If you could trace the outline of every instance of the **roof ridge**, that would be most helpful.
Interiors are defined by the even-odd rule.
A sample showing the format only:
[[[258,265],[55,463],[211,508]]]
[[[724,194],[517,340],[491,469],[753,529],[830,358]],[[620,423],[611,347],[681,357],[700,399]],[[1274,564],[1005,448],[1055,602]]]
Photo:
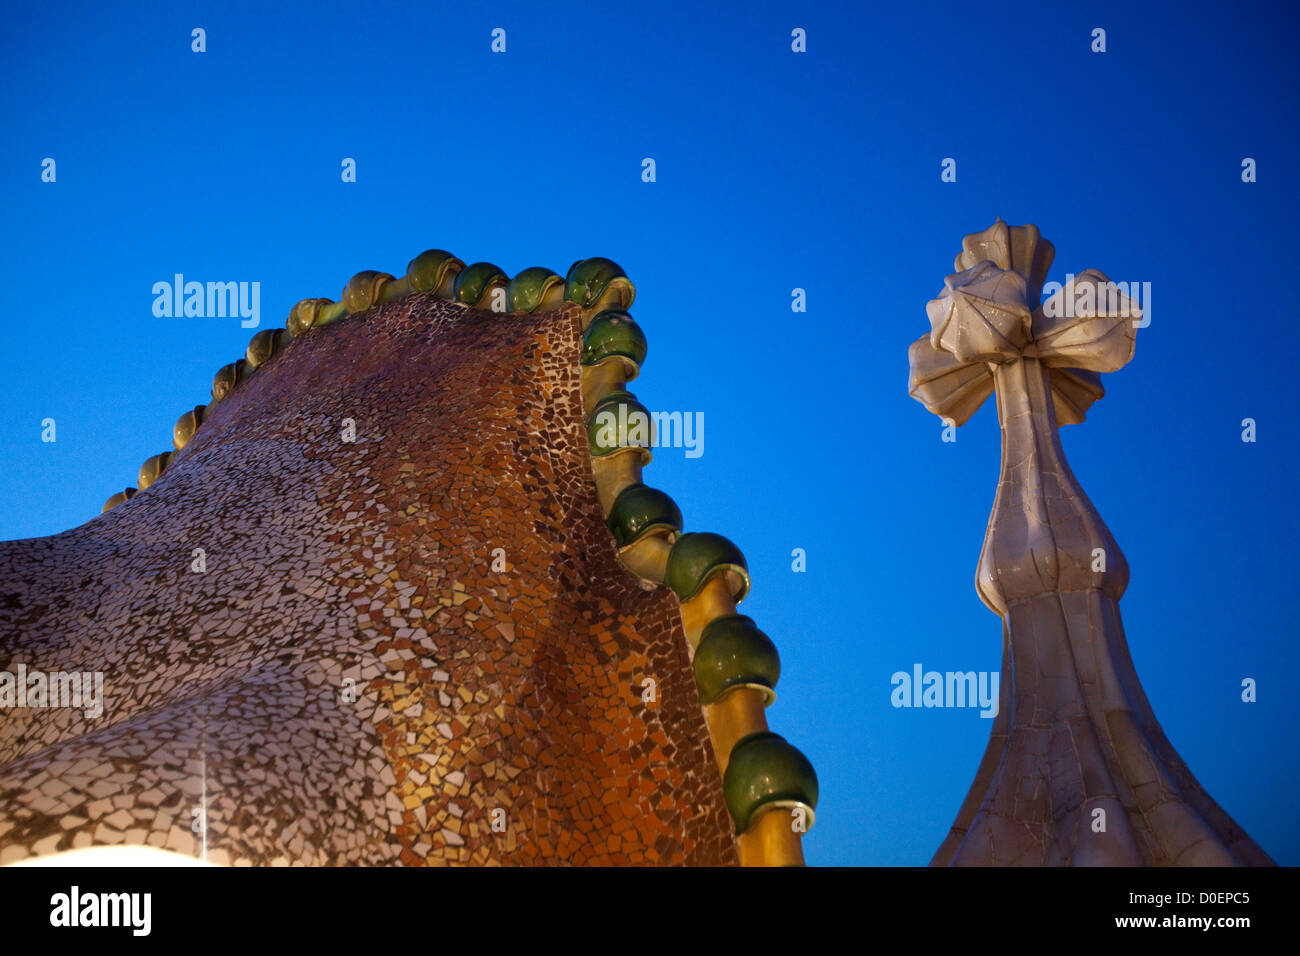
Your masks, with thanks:
[[[811,827],[818,796],[817,774],[805,756],[768,728],[764,710],[774,700],[780,665],[777,648],[749,617],[735,611],[751,587],[747,563],[737,545],[713,532],[682,532],[682,512],[668,494],[641,483],[641,470],[650,460],[650,414],[625,387],[638,375],[647,351],[645,335],[628,312],[637,290],[618,264],[603,257],[576,260],[563,278],[546,267],[528,267],[512,278],[491,262],[466,263],[442,249],[429,249],[410,260],[403,278],[368,269],[350,278],[337,302],[324,298],[302,299],[291,308],[284,328],[263,329],[252,336],[244,357],[219,368],[212,381],[212,402],[181,414],[173,429],[173,450],[152,456],[141,467],[138,484],[107,499],[105,512],[148,488],[200,429],[211,406],[220,402],[294,340],[314,330],[418,291],[493,312],[546,312],[572,302],[581,309],[582,398],[598,500],[624,566],[646,582],[671,588],[678,598],[693,671],[729,811],[735,823],[741,865],[803,865],[801,835]],[[643,416],[642,441],[629,441],[627,425],[634,415]],[[610,435],[611,415],[622,433]]]
[[[137,476],[137,487],[128,487],[106,499],[101,514],[146,490],[169,467],[174,455],[185,447],[203,423],[210,408],[221,401],[295,339],[315,329],[415,292],[430,292],[440,298],[495,312],[535,312],[552,310],[567,301],[579,301],[593,281],[602,280],[601,294],[624,296],[630,305],[636,291],[619,266],[604,258],[578,260],[570,267],[567,279],[544,267],[528,267],[511,279],[501,268],[489,262],[465,263],[445,250],[429,249],[411,260],[403,277],[368,269],[356,274],[345,284],[338,302],[325,298],[302,299],[291,308],[283,328],[262,329],[253,335],[243,357],[221,367],[214,375],[210,401],[183,413],[173,425],[172,449],[146,458]]]
[[[626,387],[638,375],[647,350],[644,333],[626,310],[631,301],[612,307],[599,287],[588,290],[593,301],[576,300],[582,307],[582,390],[593,470],[600,503],[624,566],[645,581],[670,587],[678,598],[692,666],[730,814],[735,823],[741,866],[803,865],[801,836],[811,827],[818,796],[817,774],[805,756],[768,728],[764,710],[774,700],[780,665],[777,648],[750,618],[735,611],[751,587],[747,564],[739,548],[724,536],[710,532],[682,533],[682,512],[670,496],[641,482],[642,467],[650,461],[648,423],[637,442],[630,439],[634,417],[645,423],[651,416]]]

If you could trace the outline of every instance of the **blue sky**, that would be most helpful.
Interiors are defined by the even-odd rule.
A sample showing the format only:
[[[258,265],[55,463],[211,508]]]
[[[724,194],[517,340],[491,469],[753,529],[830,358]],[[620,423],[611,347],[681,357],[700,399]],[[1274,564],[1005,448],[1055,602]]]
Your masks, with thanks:
[[[989,723],[972,710],[893,709],[889,676],[899,669],[998,670],[1001,625],[975,596],[974,570],[998,475],[999,440],[992,401],[946,445],[938,421],[907,395],[907,353],[965,235],[1003,219],[1037,223],[1058,249],[1052,280],[1094,266],[1116,280],[1152,282],[1151,326],[1139,332],[1135,361],[1105,380],[1108,395],[1062,437],[1073,469],[1129,558],[1134,577],[1121,606],[1136,666],[1164,729],[1206,788],[1280,863],[1300,864],[1300,832],[1287,794],[1297,783],[1297,470],[1296,353],[1285,329],[1298,202],[1294,14],[1205,3],[1132,4],[745,4],[709,14],[696,6],[500,3],[491,5],[376,4],[26,4],[8,9],[0,49],[0,264],[8,361],[0,388],[0,539],[56,533],[91,519],[149,455],[167,449],[175,417],[206,398],[214,369],[241,355],[251,333],[232,318],[155,318],[151,285],[178,272],[197,280],[261,282],[262,328],[280,324],[299,298],[337,295],[349,275],[369,267],[397,273],[429,246],[515,271],[599,254],[619,261],[639,288],[633,312],[651,344],[635,393],[650,408],[704,412],[705,455],[661,449],[646,478],[679,501],[689,530],[721,531],[746,551],[755,585],[743,607],[779,645],[784,673],[768,720],[815,762],[823,796],[805,851],[811,864],[924,864],[947,832],[984,749]],[[1258,680],[1258,703],[1240,702],[1241,678]],[[340,182],[342,158],[357,159],[357,183]],[[207,30],[207,53],[190,52],[192,28]],[[943,158],[957,159],[957,182],[939,181]],[[1092,28],[1107,30],[1107,52],[1090,52]],[[1257,160],[1258,182],[1241,182],[1242,158]],[[1258,442],[1241,442],[1242,418],[1257,420]],[[791,572],[791,549],[807,550],[807,573]],[[793,288],[807,289],[807,313],[790,311]],[[506,29],[507,53],[489,51],[494,27]],[[807,30],[807,53],[791,52],[793,28]],[[57,420],[57,442],[40,441],[42,419]],[[57,160],[57,182],[40,181],[44,157]],[[655,158],[657,182],[641,182],[642,158]]]

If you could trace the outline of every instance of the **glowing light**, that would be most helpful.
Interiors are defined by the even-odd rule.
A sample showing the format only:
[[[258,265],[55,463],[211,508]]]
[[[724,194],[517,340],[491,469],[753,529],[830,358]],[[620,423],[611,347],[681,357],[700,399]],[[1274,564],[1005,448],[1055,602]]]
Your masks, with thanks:
[[[59,867],[63,866],[82,867],[147,867],[208,866],[212,865],[202,859],[148,846],[96,846],[67,851],[19,861],[9,865],[15,867]]]

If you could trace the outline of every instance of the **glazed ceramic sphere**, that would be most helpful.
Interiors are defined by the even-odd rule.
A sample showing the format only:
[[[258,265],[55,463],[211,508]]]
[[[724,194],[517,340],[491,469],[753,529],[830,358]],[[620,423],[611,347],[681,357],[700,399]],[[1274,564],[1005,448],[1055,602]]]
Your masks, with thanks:
[[[635,289],[621,267],[608,258],[594,257],[575,262],[570,268],[566,277],[565,299],[576,303],[584,309],[593,307],[611,290],[618,292],[624,308],[630,305],[635,295]]]
[[[545,267],[530,267],[517,274],[510,282],[507,293],[507,307],[509,311],[518,311],[531,312],[544,302],[548,293],[553,289],[563,290],[564,282],[562,277]]]
[[[745,687],[763,690],[766,705],[776,698],[774,690],[780,674],[780,661],[776,646],[747,615],[729,614],[713,619],[704,629],[692,663],[701,701],[705,705],[715,703],[732,690]]]
[[[614,358],[621,358],[628,362],[638,371],[647,354],[647,343],[644,333],[628,313],[620,310],[605,310],[595,316],[584,334],[581,355],[581,361],[584,366],[596,366]]]
[[[454,295],[456,301],[472,306],[478,305],[494,286],[505,287],[508,282],[508,277],[498,266],[487,262],[477,262],[468,266],[457,275],[455,280]]]
[[[358,273],[352,277],[344,288],[341,298],[349,314],[356,314],[367,310],[379,302],[380,291],[387,282],[393,281],[394,277],[390,274],[371,270],[367,270]]]
[[[286,322],[286,327],[293,337],[298,337],[317,324],[322,308],[333,304],[328,298],[310,298],[301,300],[293,306]]]
[[[465,268],[465,264],[451,253],[438,249],[431,249],[421,253],[409,262],[406,273],[409,287],[412,291],[429,292],[449,298],[455,276]]]
[[[141,466],[138,477],[138,487],[141,492],[149,487],[166,469],[172,457],[173,452],[165,452],[149,457]]]
[[[603,458],[631,448],[640,449],[644,461],[649,461],[652,421],[649,411],[630,392],[619,390],[610,393],[596,403],[588,417],[587,426],[590,453],[595,458]],[[639,431],[644,436],[644,442],[628,440]]]
[[[618,496],[611,507],[607,523],[619,547],[633,543],[651,532],[668,532],[671,541],[682,529],[682,516],[679,508],[670,496],[664,492],[641,484],[627,486]]]
[[[723,781],[724,796],[739,833],[745,832],[761,811],[777,808],[804,808],[811,824],[818,797],[818,782],[814,769],[806,757],[777,734],[764,731],[751,734],[738,741],[732,750]]]
[[[745,558],[736,545],[722,535],[709,532],[694,532],[682,535],[673,545],[668,558],[665,581],[683,601],[693,598],[712,577],[718,574],[730,572],[734,599],[738,604],[747,593],[751,583]]]
[[[175,424],[173,431],[173,445],[178,451],[185,447],[204,420],[206,409],[206,405],[196,405],[193,409],[182,414]]]
[[[111,496],[107,499],[102,509],[102,513],[106,512],[129,499],[137,493],[137,488],[129,487],[120,492]]]
[[[241,358],[235,362],[225,365],[215,373],[211,393],[215,402],[224,398],[239,384],[246,379],[250,371],[245,359]]]
[[[255,334],[250,341],[246,351],[245,359],[250,369],[256,369],[267,363],[273,357],[281,351],[290,339],[289,333],[284,329],[265,329]]]

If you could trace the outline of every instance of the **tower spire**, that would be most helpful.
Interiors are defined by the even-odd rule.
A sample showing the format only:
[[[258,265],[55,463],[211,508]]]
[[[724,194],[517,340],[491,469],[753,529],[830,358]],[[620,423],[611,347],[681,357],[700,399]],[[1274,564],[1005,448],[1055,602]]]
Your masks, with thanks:
[[[1124,555],[1066,463],[1057,427],[1082,421],[1089,405],[1104,394],[1098,373],[1117,371],[1132,359],[1142,310],[1100,272],[1088,269],[1038,305],[1053,250],[1034,225],[1010,227],[1000,219],[985,232],[968,235],[939,297],[926,304],[932,330],[910,346],[910,394],[932,412],[960,426],[995,392],[1002,438],[1001,473],[978,567],[976,588],[983,602],[1003,619],[1004,648],[1000,706],[985,756],[950,833],[931,861],[938,865],[1210,865],[1269,864],[1273,862],[1203,789],[1169,742],[1152,711],[1130,658],[1118,605],[1130,577]]]

